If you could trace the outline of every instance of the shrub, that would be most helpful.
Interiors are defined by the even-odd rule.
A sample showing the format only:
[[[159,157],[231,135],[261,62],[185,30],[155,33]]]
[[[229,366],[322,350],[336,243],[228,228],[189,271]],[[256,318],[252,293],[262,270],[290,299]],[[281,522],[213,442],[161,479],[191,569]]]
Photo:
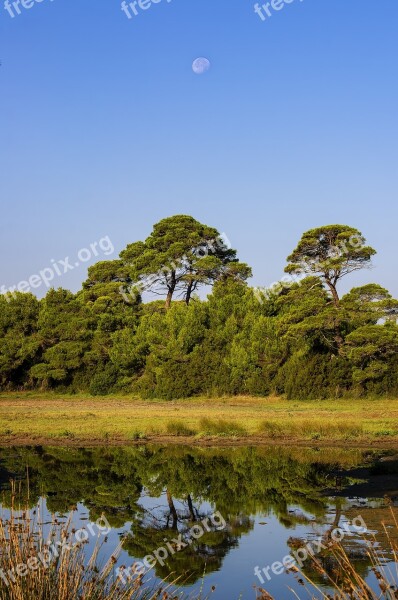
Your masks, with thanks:
[[[214,420],[206,418],[202,418],[200,422],[200,427],[203,433],[207,435],[224,436],[243,436],[248,434],[244,427],[234,421],[230,421],[222,419],[218,420]]]
[[[166,428],[168,433],[172,435],[179,436],[191,436],[195,434],[195,431],[194,431],[187,426],[181,421],[175,420],[173,420],[168,422]]]
[[[105,395],[111,392],[113,387],[115,384],[117,376],[117,372],[115,368],[111,363],[95,374],[90,381],[89,390],[92,395]]]

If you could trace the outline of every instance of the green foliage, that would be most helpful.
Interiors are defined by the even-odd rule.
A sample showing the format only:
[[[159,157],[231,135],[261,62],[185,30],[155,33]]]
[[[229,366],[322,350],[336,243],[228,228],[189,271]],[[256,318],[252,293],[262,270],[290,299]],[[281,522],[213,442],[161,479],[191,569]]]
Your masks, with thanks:
[[[70,449],[57,447],[5,448],[2,454],[2,472],[3,478],[2,503],[5,508],[15,504],[15,492],[10,485],[10,479],[17,479],[21,497],[31,508],[36,507],[40,497],[46,497],[48,512],[64,514],[83,502],[87,509],[89,521],[94,522],[104,513],[111,527],[121,528],[129,524],[131,532],[124,541],[123,548],[134,559],[144,558],[166,542],[179,537],[186,542],[191,527],[218,510],[228,525],[221,531],[212,526],[197,540],[192,539],[183,552],[176,552],[164,565],[156,564],[154,571],[155,576],[178,578],[191,583],[201,580],[204,574],[219,571],[226,556],[254,526],[253,514],[272,514],[288,529],[306,522],[314,526],[314,517],[321,523],[331,511],[330,498],[323,493],[330,484],[330,474],[343,468],[362,464],[366,453],[350,451],[275,448],[201,448],[145,446],[139,445],[133,447]],[[142,496],[158,499],[148,508]]]
[[[240,425],[235,422],[226,420],[224,419],[214,420],[207,418],[202,418],[200,424],[201,432],[206,435],[215,436],[236,436],[240,437],[245,435],[246,431],[244,427]]]
[[[354,228],[338,225],[323,227],[306,232],[289,259],[288,272],[309,275],[299,281],[274,286],[273,290],[260,294],[246,285],[251,269],[237,260],[235,251],[221,243],[218,231],[184,215],[177,215],[157,223],[147,241],[130,244],[117,260],[100,262],[90,267],[82,290],[75,294],[63,289],[51,289],[40,302],[32,294],[0,295],[0,389],[40,388],[103,395],[118,391],[137,393],[144,398],[177,399],[198,395],[213,396],[245,394],[255,395],[284,394],[290,399],[335,398],[350,394],[385,394],[398,392],[398,303],[381,285],[369,284],[355,288],[339,299],[336,287],[341,278],[355,270],[368,266],[374,250],[366,245],[362,234]],[[129,294],[130,286],[139,283],[143,289],[156,289],[168,296],[167,311],[162,300],[142,304],[141,293]],[[202,285],[212,285],[212,292],[205,301],[192,295]],[[221,436],[229,424],[206,424],[206,431]],[[183,430],[179,423],[169,423],[170,433],[177,435]],[[171,300],[178,292],[182,299],[171,304]]]
[[[330,225],[310,230],[304,233],[297,247],[288,258],[288,265],[285,270],[287,273],[316,275],[320,276],[327,285],[332,294],[335,303],[337,304],[339,299],[336,287],[341,278],[362,268],[369,266],[371,258],[377,252],[372,248],[366,245],[366,240],[358,230],[344,225]]]
[[[154,226],[152,234],[143,242],[138,242],[129,245],[120,255],[123,264],[129,268],[130,276],[138,291],[155,291],[166,296],[166,308],[170,307],[174,293],[180,293],[188,305],[193,294],[203,285],[211,285],[218,280],[228,278],[245,281],[251,274],[250,267],[237,262],[236,251],[228,248],[217,230],[202,224],[189,216],[177,215],[161,221]]]
[[[111,392],[115,385],[117,379],[118,373],[117,369],[112,364],[108,364],[104,369],[99,371],[94,374],[90,382],[89,391],[93,396],[98,395],[105,395]]]
[[[398,327],[394,324],[389,324],[384,326],[370,325],[362,327],[351,333],[346,340],[346,352],[347,356],[354,366],[353,373],[354,382],[360,384],[365,384],[368,382],[382,379],[389,370],[390,366],[390,360],[395,358],[398,354]]]
[[[305,400],[340,397],[351,388],[351,368],[349,362],[342,358],[327,354],[298,351],[290,357],[286,363],[280,369],[276,378],[276,389],[286,394],[289,399],[298,399]]]
[[[167,423],[166,429],[169,434],[177,436],[191,436],[195,434],[195,431],[193,430],[181,421],[177,420],[172,420]]]
[[[391,294],[387,290],[376,284],[369,284],[358,288],[354,288],[342,298],[341,303],[342,308],[349,313],[350,326],[355,329],[366,325],[375,325],[381,320],[393,322],[397,320],[398,312],[398,301],[392,298]]]
[[[5,389],[14,385],[25,385],[28,379],[27,375],[40,346],[37,333],[38,327],[39,301],[31,294],[16,293],[15,295],[0,295],[0,387]]]
[[[89,344],[92,334],[91,329],[92,325],[89,314],[78,298],[69,291],[60,289],[58,290],[50,290],[45,298],[41,303],[38,318],[38,337],[40,344],[38,355],[38,362],[31,368],[29,373],[30,377],[40,385],[46,388],[56,383],[71,384],[73,373],[77,371],[81,366],[85,351],[89,349]]]

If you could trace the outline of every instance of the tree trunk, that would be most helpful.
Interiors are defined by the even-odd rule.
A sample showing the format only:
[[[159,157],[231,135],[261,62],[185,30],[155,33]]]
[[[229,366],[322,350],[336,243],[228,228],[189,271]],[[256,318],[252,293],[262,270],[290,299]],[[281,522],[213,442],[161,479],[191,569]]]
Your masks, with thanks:
[[[193,289],[193,282],[190,282],[188,286],[186,295],[185,300],[186,304],[189,305]]]
[[[168,291],[166,299],[165,306],[166,310],[170,309],[173,296],[176,286],[176,280],[175,271],[172,271],[170,284],[168,286]]]
[[[171,517],[172,515],[173,523],[172,528],[177,530],[178,516],[174,503],[172,496],[169,489],[166,490],[168,504],[169,506]]]
[[[190,495],[189,494],[187,499],[188,501],[188,505],[189,511],[192,521],[196,521],[197,520],[196,517],[193,504],[192,499]]]
[[[166,299],[165,306],[166,310],[169,310],[170,306],[171,308],[171,304],[173,293],[170,289],[169,289]]]
[[[333,301],[335,308],[340,308],[340,299],[337,291],[336,286],[331,280],[327,279],[326,278],[326,282],[331,292]],[[336,329],[336,334],[334,340],[336,343],[339,355],[341,353],[341,349],[344,343],[344,340],[337,326]]]
[[[341,335],[340,332],[337,332],[334,339],[336,343],[338,350],[338,351],[341,356],[342,352],[341,350],[344,343],[344,339]]]
[[[340,304],[340,299],[335,285],[330,280],[326,280],[326,282],[331,292],[334,304],[337,308]]]
[[[341,499],[337,499],[336,502],[336,513],[334,521],[332,526],[325,533],[323,537],[328,542],[332,539],[332,535],[335,530],[339,528],[342,515]]]

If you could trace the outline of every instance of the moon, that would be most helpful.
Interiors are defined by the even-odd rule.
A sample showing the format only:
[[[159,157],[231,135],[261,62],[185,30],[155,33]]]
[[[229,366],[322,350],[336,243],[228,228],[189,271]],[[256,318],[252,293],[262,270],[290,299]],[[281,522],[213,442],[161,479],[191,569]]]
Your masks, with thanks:
[[[193,72],[198,75],[202,75],[210,69],[210,62],[207,58],[201,57],[199,57],[193,61],[192,68]]]

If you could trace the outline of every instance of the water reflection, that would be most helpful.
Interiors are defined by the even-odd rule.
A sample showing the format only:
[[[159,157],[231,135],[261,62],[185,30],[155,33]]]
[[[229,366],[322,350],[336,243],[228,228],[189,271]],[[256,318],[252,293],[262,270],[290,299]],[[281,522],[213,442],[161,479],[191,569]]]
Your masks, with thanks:
[[[227,589],[238,597],[237,588],[244,592],[243,598],[252,596],[253,568],[281,558],[301,541],[316,535],[327,535],[327,531],[361,514],[371,528],[380,529],[380,520],[385,517],[385,507],[393,501],[397,490],[397,461],[385,453],[359,450],[284,448],[245,448],[211,449],[172,447],[143,446],[133,447],[79,449],[54,447],[10,448],[0,450],[0,483],[3,507],[11,506],[10,478],[18,481],[21,495],[32,508],[44,496],[49,512],[64,514],[83,504],[91,521],[96,521],[103,512],[114,530],[127,534],[122,561],[143,559],[167,541],[181,535],[183,540],[191,527],[216,511],[220,512],[228,526],[222,531],[213,529],[170,558],[166,563],[155,565],[156,576],[163,579],[173,573],[182,577],[187,584],[193,585],[206,573],[208,578],[213,574],[225,597]],[[350,539],[347,548],[365,576],[371,567],[359,540]],[[334,568],[333,559],[326,553],[320,557],[327,573]],[[286,582],[283,577],[269,584],[276,594]],[[310,577],[320,584],[327,583],[306,564]],[[381,498],[374,502],[368,498],[372,496]],[[239,569],[233,566],[238,556]],[[243,582],[236,588],[236,581]]]

